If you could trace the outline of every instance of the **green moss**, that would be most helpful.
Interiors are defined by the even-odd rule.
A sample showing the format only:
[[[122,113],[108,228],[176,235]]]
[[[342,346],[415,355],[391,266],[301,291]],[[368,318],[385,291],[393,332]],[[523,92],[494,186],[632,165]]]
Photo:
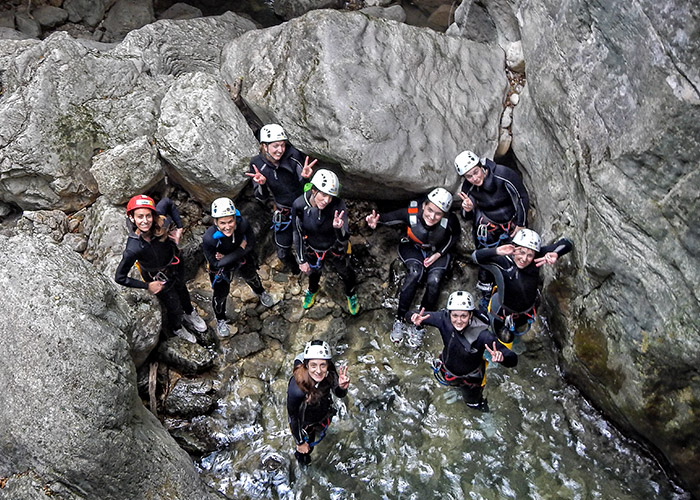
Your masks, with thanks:
[[[88,167],[91,158],[97,149],[106,149],[106,134],[103,129],[95,120],[92,112],[86,108],[77,106],[72,108],[70,112],[58,118],[55,124],[55,147],[62,164],[67,165]]]
[[[579,326],[574,333],[573,339],[573,343],[576,355],[592,376],[605,386],[609,392],[616,393],[620,391],[624,384],[624,376],[620,371],[614,370],[608,367],[609,354],[607,346],[607,340],[603,333],[603,329],[595,325],[584,323]]]

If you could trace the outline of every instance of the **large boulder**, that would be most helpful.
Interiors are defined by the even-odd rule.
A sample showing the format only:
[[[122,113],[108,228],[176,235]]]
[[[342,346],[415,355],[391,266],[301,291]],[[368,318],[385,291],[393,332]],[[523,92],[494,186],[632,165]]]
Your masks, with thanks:
[[[207,73],[197,72],[180,76],[163,99],[156,139],[161,156],[175,168],[169,173],[181,185],[201,200],[210,200],[222,196],[235,197],[248,182],[248,177],[241,174],[247,167],[251,156],[256,155],[258,145],[244,117],[233,101],[223,82],[215,76]]]
[[[130,322],[126,306],[109,281],[71,250],[21,233],[12,237],[0,236],[0,256],[5,270],[0,275],[3,298],[0,308],[0,360],[0,384],[3,388],[3,403],[0,407],[0,476],[7,477],[30,470],[39,477],[37,488],[50,495],[60,490],[62,497],[114,499],[135,498],[173,499],[194,498],[216,498],[201,482],[187,454],[179,448],[153,415],[145,409],[137,394],[135,370],[130,357],[127,339]]]
[[[513,150],[523,166],[537,212],[536,224],[548,239],[565,233],[577,244],[569,264],[559,269],[559,286],[549,288],[549,295],[556,298],[555,335],[561,345],[567,373],[579,387],[620,424],[652,442],[678,470],[696,494],[700,494],[700,479],[696,473],[700,444],[696,430],[700,425],[700,378],[696,375],[700,340],[699,269],[700,228],[698,224],[700,172],[698,165],[700,154],[700,4],[689,0],[661,4],[649,1],[595,3],[540,0],[520,11],[523,48],[528,71],[527,90],[513,117]]]
[[[279,26],[242,35],[224,48],[221,72],[229,85],[243,78],[241,94],[246,103],[263,121],[277,121],[284,126],[295,144],[308,153],[341,166],[349,175],[341,178],[346,196],[397,198],[435,186],[455,187],[458,181],[452,165],[457,153],[467,147],[485,151],[497,144],[498,123],[507,84],[503,69],[504,55],[501,49],[357,13],[324,10],[312,12]]]

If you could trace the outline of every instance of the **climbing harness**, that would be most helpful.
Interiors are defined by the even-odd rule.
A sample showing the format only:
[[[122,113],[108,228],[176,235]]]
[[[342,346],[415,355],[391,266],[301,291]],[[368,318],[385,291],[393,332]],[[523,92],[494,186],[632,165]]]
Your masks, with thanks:
[[[478,242],[485,248],[492,248],[500,245],[505,240],[509,239],[512,224],[512,220],[505,224],[499,224],[489,221],[483,217],[481,217],[476,232]],[[502,231],[496,241],[492,243],[488,243],[489,238],[489,234],[499,229]]]
[[[143,268],[138,261],[135,264],[137,268],[142,275],[145,273],[150,277],[152,281],[161,281],[167,283],[170,279],[168,275],[168,268],[171,266],[175,266],[179,264],[180,260],[177,255],[173,255],[171,261],[163,267],[155,271],[156,272]]]
[[[309,446],[314,446],[321,442],[324,438],[326,436],[326,432],[331,422],[331,416],[327,416],[323,421],[313,424],[307,426],[302,429],[302,436],[305,442],[309,444]],[[315,428],[319,430],[319,437],[311,443],[310,440],[307,429],[311,430],[311,429]]]
[[[272,225],[269,229],[274,229],[275,232],[285,231],[291,223],[291,210],[288,208],[282,208],[274,211],[272,219]]]
[[[451,373],[445,368],[444,363],[441,358],[433,359],[432,367],[434,376],[438,383],[445,386],[470,386],[475,387],[482,386],[484,383],[477,383],[469,382],[466,380],[468,376],[458,376]]]

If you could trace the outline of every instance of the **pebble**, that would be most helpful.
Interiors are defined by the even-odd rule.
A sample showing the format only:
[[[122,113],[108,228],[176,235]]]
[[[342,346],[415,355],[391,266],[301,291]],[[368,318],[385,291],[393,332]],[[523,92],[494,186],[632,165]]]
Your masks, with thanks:
[[[519,94],[515,93],[512,93],[509,99],[511,103],[516,107],[519,102],[519,98],[520,100]]]

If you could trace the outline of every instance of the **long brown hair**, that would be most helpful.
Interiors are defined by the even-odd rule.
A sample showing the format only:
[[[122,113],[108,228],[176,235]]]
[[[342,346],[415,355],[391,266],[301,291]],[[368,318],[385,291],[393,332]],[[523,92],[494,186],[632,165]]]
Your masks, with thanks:
[[[327,374],[323,381],[317,384],[311,377],[309,373],[306,361],[295,366],[293,371],[293,375],[298,387],[307,395],[305,401],[307,405],[314,404],[335,385],[338,377],[336,368],[331,359],[327,360],[328,364],[328,369]]]
[[[150,239],[159,239],[163,242],[168,236],[168,230],[170,225],[167,220],[167,217],[163,215],[159,215],[157,212],[153,211],[153,222],[150,229],[145,233],[141,232],[139,229],[135,227],[135,223],[132,221],[132,225],[134,225],[134,230],[137,235],[143,234]]]

